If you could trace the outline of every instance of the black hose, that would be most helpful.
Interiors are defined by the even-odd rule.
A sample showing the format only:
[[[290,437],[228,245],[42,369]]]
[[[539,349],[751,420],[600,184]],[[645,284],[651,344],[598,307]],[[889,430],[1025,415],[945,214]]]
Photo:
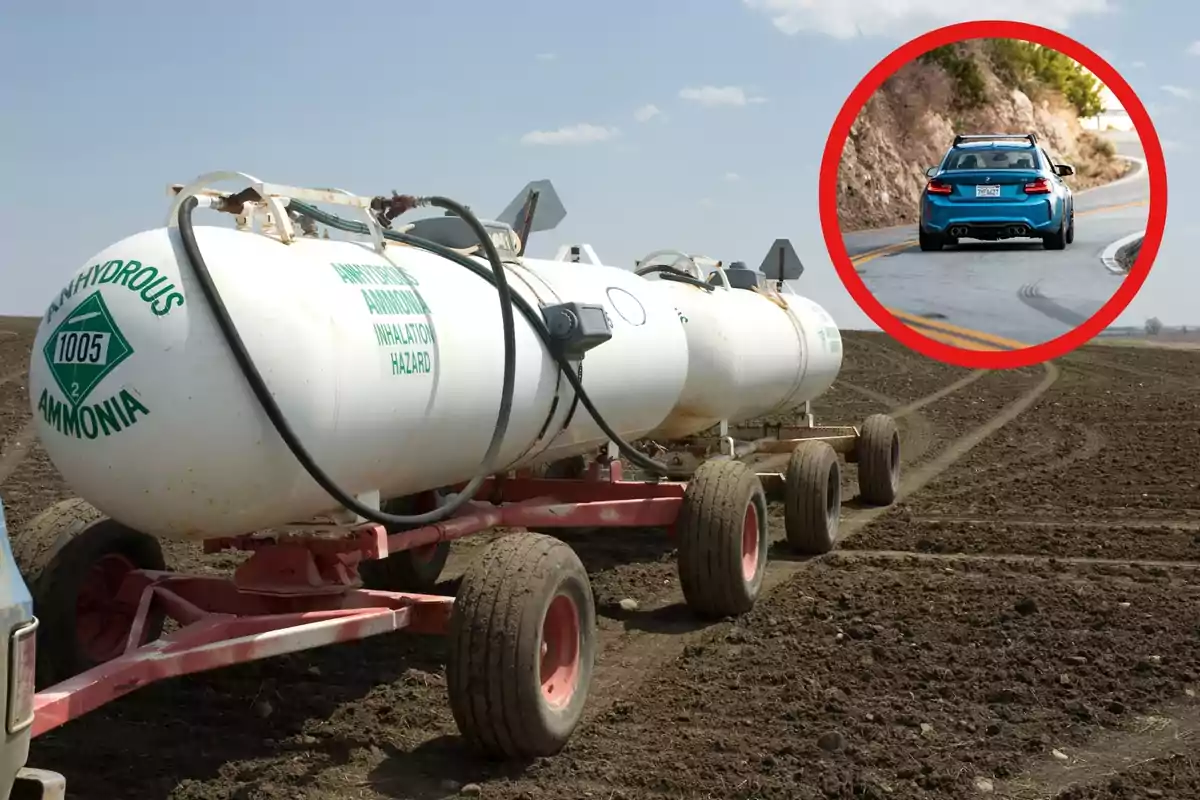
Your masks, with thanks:
[[[191,217],[198,203],[194,196],[184,201],[179,210],[178,223],[184,250],[225,339],[257,399],[283,441],[312,478],[334,499],[347,509],[372,522],[387,526],[403,527],[427,525],[447,518],[471,500],[487,478],[491,476],[511,418],[516,372],[516,348],[515,325],[511,302],[512,294],[499,254],[483,226],[466,208],[449,199],[437,197],[428,198],[429,204],[446,209],[463,218],[476,234],[492,268],[489,276],[499,293],[503,328],[504,362],[500,404],[492,437],[479,472],[453,500],[426,513],[415,515],[394,515],[370,507],[338,486],[316,462],[293,430],[254,363],[216,287],[196,240]]]
[[[585,389],[574,365],[560,353],[540,313],[519,294],[510,292],[511,301],[528,321],[574,390],[580,402],[608,438],[631,463],[655,475],[666,476],[671,472],[667,466],[646,456],[620,437],[611,427],[596,408]],[[426,250],[454,262],[494,285],[494,270],[486,269],[470,257],[448,247],[429,240],[390,230],[383,230],[383,238]],[[365,224],[354,220],[348,220],[305,203],[291,200],[288,208],[300,215],[341,231],[369,236],[370,231]]]
[[[691,285],[709,292],[714,291],[714,286],[670,265],[654,265],[635,270],[635,275],[642,276],[658,273],[661,279]]]
[[[660,275],[660,280],[687,284],[702,289],[707,292],[713,292],[716,287],[712,284],[700,280],[688,275],[679,275],[668,272]]]

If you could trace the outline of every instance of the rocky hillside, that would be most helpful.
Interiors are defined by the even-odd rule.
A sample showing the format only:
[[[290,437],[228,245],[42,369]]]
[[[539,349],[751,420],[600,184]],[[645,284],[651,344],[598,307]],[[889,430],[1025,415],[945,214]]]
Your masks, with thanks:
[[[917,222],[919,196],[926,182],[925,169],[939,162],[957,133],[1036,132],[1052,157],[1077,168],[1068,182],[1076,191],[1120,178],[1130,163],[1115,157],[1112,143],[1080,126],[1078,117],[1101,111],[1097,83],[1064,55],[1026,42],[998,39],[971,41],[936,49],[903,68],[880,88],[860,112],[843,152],[839,169],[838,210],[842,230],[847,231]]]

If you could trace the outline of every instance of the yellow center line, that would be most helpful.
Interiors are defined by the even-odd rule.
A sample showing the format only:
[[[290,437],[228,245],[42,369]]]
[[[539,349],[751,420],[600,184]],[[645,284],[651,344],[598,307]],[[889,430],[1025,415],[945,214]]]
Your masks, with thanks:
[[[985,345],[975,341],[962,338],[945,333],[936,331],[933,329],[924,329],[919,331],[928,338],[966,350],[990,351],[991,352],[999,351],[1006,348],[1002,348]]]
[[[979,344],[985,344],[994,348],[1008,350],[1023,349],[1029,346],[1025,343],[988,333],[958,326],[939,320],[933,320],[915,315],[898,309],[888,308],[888,312],[911,327],[921,328],[923,333],[930,331],[976,340]]]
[[[886,245],[860,254],[851,259],[853,264],[857,266],[879,257],[904,250],[916,245],[919,242],[915,239],[911,239]]]

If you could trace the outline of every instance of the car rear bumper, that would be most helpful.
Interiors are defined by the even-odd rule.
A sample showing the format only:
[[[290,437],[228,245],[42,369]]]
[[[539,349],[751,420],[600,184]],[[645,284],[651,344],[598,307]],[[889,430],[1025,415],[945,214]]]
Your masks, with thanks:
[[[968,238],[984,240],[997,240],[1015,238],[1040,238],[1048,235],[1058,228],[1056,223],[1044,223],[1040,226],[1033,226],[1023,219],[997,222],[955,222],[944,227],[940,230],[931,230],[927,228],[926,232],[959,238]]]
[[[1014,236],[1041,236],[1056,230],[1061,222],[1061,203],[1055,198],[1040,197],[1016,202],[951,202],[939,197],[926,196],[923,201],[921,220],[922,227],[928,232],[949,235],[952,228],[964,228],[968,231],[957,235],[973,238],[1010,238]],[[1024,228],[1024,233],[1012,232]]]
[[[65,778],[60,774],[45,770],[30,768],[22,768],[17,774],[11,795],[11,800],[64,800],[66,796],[66,785]]]

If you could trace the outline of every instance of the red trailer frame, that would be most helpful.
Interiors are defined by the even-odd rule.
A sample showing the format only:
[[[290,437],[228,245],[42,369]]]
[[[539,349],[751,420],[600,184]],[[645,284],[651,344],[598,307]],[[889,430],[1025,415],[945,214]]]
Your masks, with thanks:
[[[451,705],[463,736],[484,750],[507,756],[549,755],[562,748],[581,716],[595,655],[595,609],[583,565],[565,544],[541,533],[516,533],[495,542],[468,569],[456,599],[422,592],[363,589],[360,564],[400,556],[422,564],[454,540],[497,527],[524,529],[662,527],[678,539],[680,580],[688,604],[703,616],[722,617],[749,611],[762,583],[769,541],[766,518],[767,489],[784,496],[789,543],[802,551],[816,554],[833,548],[841,500],[839,454],[859,465],[862,494],[874,503],[891,503],[899,482],[899,440],[893,420],[877,414],[859,428],[735,429],[719,439],[693,440],[672,451],[668,460],[688,481],[626,481],[619,460],[603,454],[569,478],[507,476],[490,479],[462,512],[442,522],[392,534],[379,525],[364,524],[330,534],[287,532],[205,541],[206,552],[234,549],[252,552],[231,577],[176,574],[162,569],[158,540],[102,518],[78,499],[46,511],[15,543],[14,552],[42,554],[25,565],[46,636],[39,644],[39,674],[59,681],[36,694],[33,734],[39,736],[151,682],[399,630],[452,635],[448,682]],[[480,620],[517,595],[532,597],[512,635],[497,644],[477,637]],[[493,683],[516,680],[517,711],[500,702],[481,710],[471,700]],[[507,656],[498,663],[523,663],[522,677],[495,674],[497,659],[485,647],[500,647]],[[746,464],[755,459],[789,459],[785,474]],[[95,666],[61,679],[70,657]],[[507,716],[522,714],[523,737],[513,740]],[[74,641],[65,646],[62,627],[67,619],[74,621]],[[164,619],[176,621],[178,629],[160,636]],[[78,574],[76,582],[50,578]]]

